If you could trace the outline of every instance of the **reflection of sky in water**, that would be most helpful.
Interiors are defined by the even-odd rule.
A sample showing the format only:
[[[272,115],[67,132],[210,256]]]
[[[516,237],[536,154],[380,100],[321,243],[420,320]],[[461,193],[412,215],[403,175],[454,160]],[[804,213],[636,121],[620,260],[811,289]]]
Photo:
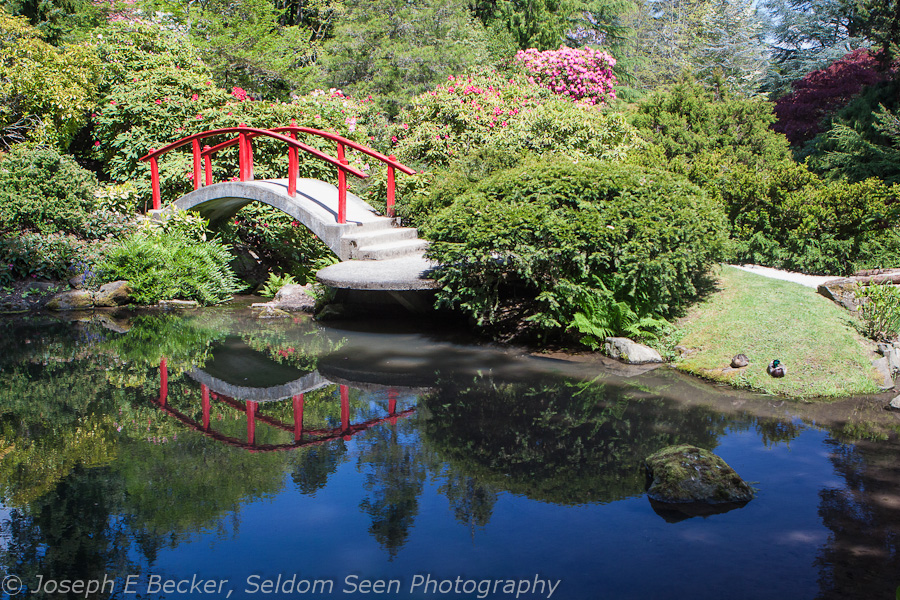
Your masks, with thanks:
[[[251,504],[241,509],[239,536],[210,545],[204,537],[160,555],[156,572],[180,573],[201,572],[242,582],[251,573],[269,577],[299,573],[305,578],[334,579],[338,590],[344,577],[353,573],[363,578],[397,578],[404,582],[405,593],[415,573],[430,573],[436,578],[465,579],[540,577],[560,580],[559,598],[814,598],[820,574],[814,565],[818,551],[830,534],[818,518],[818,477],[829,478],[833,469],[827,460],[808,460],[808,455],[819,457],[824,434],[807,429],[786,448],[783,444],[761,453],[744,453],[745,449],[759,443],[755,433],[739,432],[725,436],[716,452],[759,488],[759,496],[741,510],[669,524],[653,512],[644,496],[611,503],[566,507],[534,501],[508,493],[501,494],[486,528],[471,528],[453,519],[446,498],[437,491],[441,483],[433,479],[423,489],[411,536],[392,562],[367,531],[372,522],[358,508],[366,494],[354,457],[359,453],[357,438],[347,444],[351,459],[340,466],[325,489],[309,498],[288,487],[273,500]]]
[[[895,544],[884,557],[851,567],[882,572],[870,589],[893,592],[897,541],[887,533],[899,520],[897,514],[873,511],[865,496],[867,455],[790,416],[790,409],[760,397],[718,390],[661,370],[633,378],[592,364],[575,364],[523,356],[515,352],[453,343],[438,335],[399,334],[322,329],[314,350],[300,362],[266,362],[300,346],[303,336],[292,329],[256,334],[257,323],[208,325],[207,364],[218,377],[284,385],[314,362],[322,376],[350,386],[350,422],[382,418],[392,397],[399,410],[415,407],[415,412],[394,424],[381,423],[346,440],[275,454],[230,447],[175,422],[179,443],[151,447],[146,441],[121,438],[120,452],[100,468],[112,479],[139,472],[121,491],[126,507],[145,477],[160,490],[142,498],[149,503],[182,488],[178,479],[206,476],[227,486],[246,485],[249,492],[221,504],[212,521],[191,522],[192,504],[171,497],[183,528],[147,556],[139,551],[141,540],[131,531],[129,556],[141,572],[176,579],[229,579],[234,598],[253,597],[242,592],[248,575],[334,580],[334,598],[357,596],[342,593],[345,576],[402,580],[401,598],[475,596],[409,594],[414,574],[429,575],[437,579],[544,579],[562,582],[553,597],[568,600],[670,598],[711,599],[814,598],[831,586],[832,563],[846,557],[834,543],[837,514],[858,529],[873,527],[869,544],[882,548]],[[702,440],[759,491],[747,506],[721,514],[668,522],[655,512],[644,494],[640,460],[656,440]],[[169,361],[169,404],[198,420],[200,385],[188,376],[190,348],[177,348],[183,353]],[[306,394],[306,424],[340,426],[340,392],[336,384]],[[153,353],[143,347],[148,383],[127,389],[126,401],[156,422],[165,418],[153,402],[158,392]],[[243,441],[247,430],[240,402],[226,406],[215,402],[213,427]],[[291,399],[260,403],[260,414],[291,424]],[[291,444],[292,434],[258,422],[255,435],[267,444]],[[852,500],[834,509],[823,505],[823,496],[835,490]],[[107,521],[128,530],[126,514],[110,514]],[[91,359],[66,363],[58,369],[84,369]],[[4,526],[0,551],[10,548],[9,529]],[[559,478],[540,468],[560,462]],[[39,382],[45,394],[59,370]],[[137,353],[119,338],[115,351]],[[10,509],[0,506],[0,520],[10,521]],[[52,348],[49,329],[39,346]],[[257,489],[254,477],[273,476]],[[59,510],[76,525],[81,516]],[[849,587],[833,597],[855,597]],[[154,451],[146,465],[135,458]],[[79,476],[83,467],[72,467],[69,478]],[[898,471],[888,483],[897,491]],[[155,517],[165,523],[165,509]]]

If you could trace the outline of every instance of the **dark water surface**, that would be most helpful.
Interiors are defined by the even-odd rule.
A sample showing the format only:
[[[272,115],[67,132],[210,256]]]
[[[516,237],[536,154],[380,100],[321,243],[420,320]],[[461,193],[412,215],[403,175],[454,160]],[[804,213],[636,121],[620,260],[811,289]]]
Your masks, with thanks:
[[[639,375],[597,362],[556,360],[472,344],[447,332],[425,332],[390,322],[364,330],[321,325],[306,318],[258,321],[239,308],[181,314],[97,315],[78,321],[39,317],[0,320],[0,507],[3,598],[307,598],[698,599],[900,598],[900,416],[880,409],[883,402],[865,398],[829,404],[800,404],[708,386],[663,368]],[[719,514],[695,516],[650,505],[642,462],[647,455],[678,442],[713,449],[759,490],[747,506]]]

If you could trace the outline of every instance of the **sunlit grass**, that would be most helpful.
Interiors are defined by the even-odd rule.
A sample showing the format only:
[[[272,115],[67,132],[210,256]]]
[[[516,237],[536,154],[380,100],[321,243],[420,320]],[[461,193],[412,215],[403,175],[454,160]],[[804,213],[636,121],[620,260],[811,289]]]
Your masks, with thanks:
[[[872,346],[859,334],[849,313],[809,288],[790,282],[775,280],[729,267],[720,269],[718,290],[693,309],[680,325],[684,333],[680,345],[696,351],[675,362],[677,368],[703,377],[769,393],[801,398],[845,396],[879,392],[876,374],[871,365]],[[774,359],[779,359],[788,368],[785,378],[775,378],[768,375],[766,367]],[[730,369],[731,358],[740,352],[748,356],[750,365],[742,369]]]

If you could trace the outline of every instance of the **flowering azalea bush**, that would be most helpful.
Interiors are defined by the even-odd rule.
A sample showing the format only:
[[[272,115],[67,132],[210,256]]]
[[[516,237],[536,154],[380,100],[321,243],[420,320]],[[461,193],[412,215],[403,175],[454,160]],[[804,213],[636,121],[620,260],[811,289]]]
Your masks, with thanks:
[[[571,48],[562,46],[557,50],[538,51],[534,48],[518,51],[515,57],[529,75],[529,80],[558,94],[567,96],[590,105],[603,104],[616,97],[613,86],[617,81],[612,70],[616,63],[615,59],[608,53],[590,48]]]
[[[596,158],[622,157],[637,140],[635,132],[620,115],[605,115],[591,106],[573,102],[531,82],[523,75],[507,78],[495,72],[484,72],[479,74],[462,77],[450,76],[446,83],[414,99],[412,105],[402,112],[391,139],[395,154],[404,162],[429,167],[443,166],[460,157],[486,147],[501,148],[510,153],[555,151]]]

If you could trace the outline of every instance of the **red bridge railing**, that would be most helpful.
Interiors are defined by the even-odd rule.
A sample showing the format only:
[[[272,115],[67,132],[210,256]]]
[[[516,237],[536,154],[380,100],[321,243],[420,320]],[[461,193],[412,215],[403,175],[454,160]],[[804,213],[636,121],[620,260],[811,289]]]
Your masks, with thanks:
[[[417,411],[415,407],[397,412],[397,391],[391,387],[388,392],[387,415],[356,423],[350,422],[349,388],[345,385],[339,385],[340,398],[341,426],[328,429],[317,429],[304,427],[304,393],[292,396],[293,422],[287,423],[258,413],[258,402],[237,400],[210,390],[205,384],[201,384],[202,422],[179,411],[168,403],[168,372],[166,358],[160,358],[160,393],[155,402],[163,412],[175,418],[188,427],[222,443],[254,452],[286,451],[306,446],[318,445],[337,439],[350,440],[353,436],[384,423],[396,425],[399,419],[409,417]],[[211,400],[215,400],[246,415],[246,441],[215,431],[211,426]],[[256,440],[256,426],[258,421],[277,429],[293,434],[293,442],[280,444],[259,444]]]
[[[186,145],[191,144],[193,156],[193,181],[194,189],[213,184],[211,158],[217,151],[238,145],[239,181],[253,181],[253,138],[266,137],[284,142],[288,148],[288,194],[293,198],[296,194],[296,187],[299,174],[299,152],[303,151],[336,167],[338,175],[338,223],[346,223],[347,173],[363,180],[369,178],[367,174],[351,166],[344,155],[347,148],[361,152],[386,164],[388,169],[386,211],[388,216],[394,216],[395,193],[395,170],[410,175],[416,172],[399,162],[394,155],[386,156],[370,148],[336,134],[311,128],[296,126],[293,121],[290,126],[265,129],[242,126],[210,130],[188,136],[158,149],[153,149],[139,160],[150,162],[154,211],[161,208],[161,199],[158,160],[161,155]],[[306,134],[320,137],[336,142],[337,157],[332,156],[297,140],[297,134]],[[200,140],[225,135],[236,136],[212,146],[206,145],[201,148]]]

